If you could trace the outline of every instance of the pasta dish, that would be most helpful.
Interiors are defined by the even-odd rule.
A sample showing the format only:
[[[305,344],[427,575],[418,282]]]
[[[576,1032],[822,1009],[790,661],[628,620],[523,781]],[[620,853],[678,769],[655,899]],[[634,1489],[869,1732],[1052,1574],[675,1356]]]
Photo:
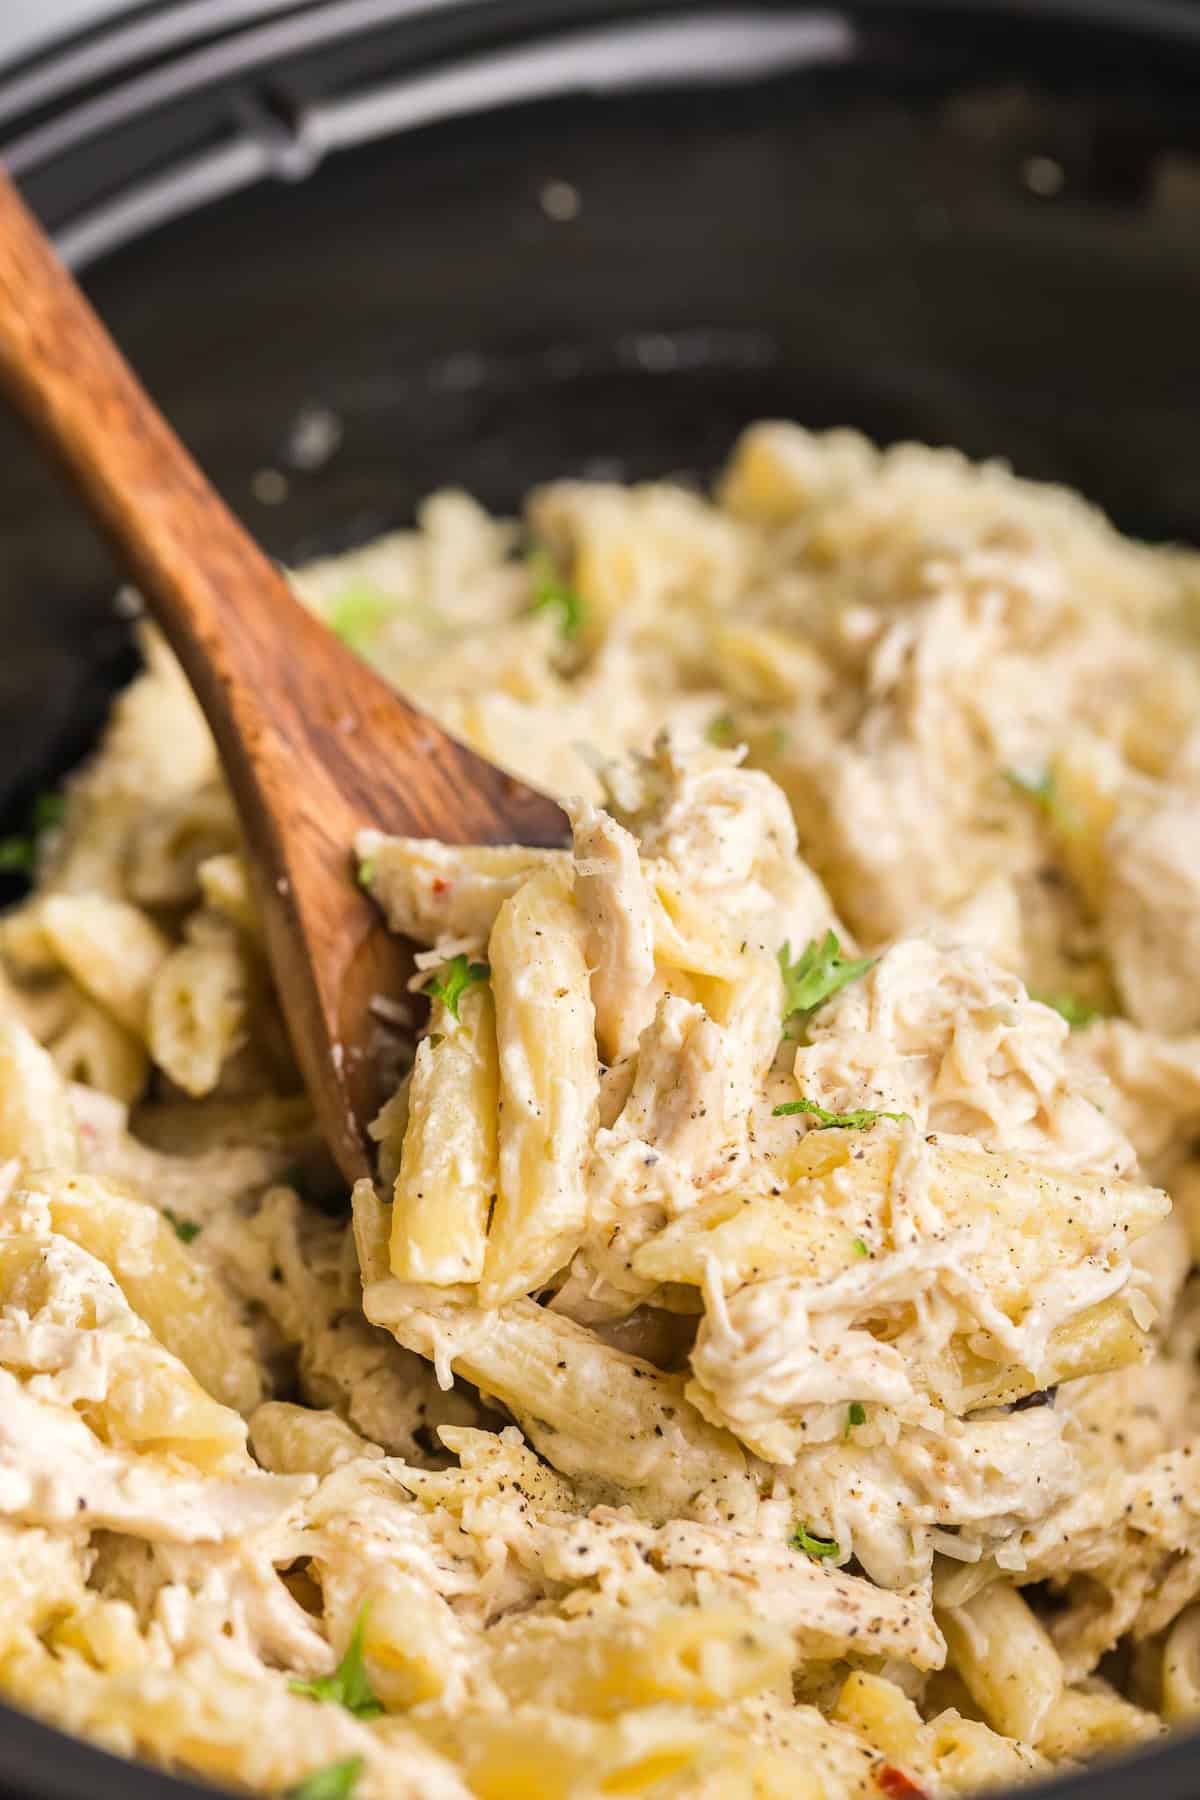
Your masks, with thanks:
[[[420,946],[412,991],[376,998],[381,1039],[410,1047],[377,1121],[378,1176],[345,1195],[316,1137],[270,982],[233,808],[207,728],[177,667],[154,633],[95,754],[0,853],[32,881],[0,928],[0,1695],[110,1749],[236,1788],[306,1800],[930,1800],[1028,1780],[1151,1740],[1200,1705],[1200,980],[1200,555],[1127,541],[1080,498],[947,453],[767,422],[748,430],[710,496],[680,484],[551,483],[504,522],[455,491],[431,497],[414,528],[293,576],[305,603],[459,737],[564,800],[569,849],[457,848],[363,831],[346,860],[394,929]]]

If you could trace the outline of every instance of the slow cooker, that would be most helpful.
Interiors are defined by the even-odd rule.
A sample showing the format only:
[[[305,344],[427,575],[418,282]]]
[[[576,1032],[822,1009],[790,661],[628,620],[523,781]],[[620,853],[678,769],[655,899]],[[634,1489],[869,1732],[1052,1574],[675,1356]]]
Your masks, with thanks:
[[[451,482],[502,508],[550,475],[706,475],[749,419],[772,415],[954,445],[1083,490],[1135,534],[1200,541],[1200,4],[1195,0],[848,0],[730,5],[622,0],[200,0],[121,6],[35,6],[23,58],[0,64],[0,152],[159,402],[235,508],[274,554],[292,561],[404,523],[422,493]],[[133,656],[118,572],[11,422],[0,418],[0,619],[0,811],[14,817],[86,749]],[[0,1800],[181,1800],[204,1789],[102,1752],[0,1707]],[[1200,1745],[1183,1739],[1042,1790],[1092,1800],[1182,1800],[1200,1792]]]

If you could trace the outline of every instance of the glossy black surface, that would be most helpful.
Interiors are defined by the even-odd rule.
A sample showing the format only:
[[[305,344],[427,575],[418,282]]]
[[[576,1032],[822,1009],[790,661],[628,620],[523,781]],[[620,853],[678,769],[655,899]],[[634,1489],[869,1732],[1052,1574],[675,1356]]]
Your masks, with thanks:
[[[952,444],[1082,488],[1135,532],[1200,541],[1200,17],[1196,4],[1025,5],[708,8],[531,3],[423,9],[396,1],[394,23],[357,38],[342,25],[349,7],[275,7],[272,29],[332,21],[342,36],[265,54],[251,39],[151,50],[93,80],[25,70],[25,110],[0,102],[0,131],[32,195],[78,261],[125,239],[86,270],[92,294],[161,403],[233,503],[276,554],[295,559],[409,519],[420,494],[451,481],[506,507],[532,482],[559,473],[707,473],[748,419],[773,414]],[[119,577],[14,431],[0,420],[0,797],[11,816],[85,746],[129,652],[108,604]],[[0,1795],[65,1800],[182,1790],[6,1718],[0,1726]],[[1200,1794],[1200,1761],[1181,1745],[1131,1769],[1087,1776],[1089,1800]],[[315,469],[302,455],[315,416],[337,420],[338,450]],[[264,179],[189,213],[196,191],[233,189],[260,165],[307,180]],[[321,155],[328,138],[386,125],[398,127],[357,148]],[[142,236],[138,217],[185,214]],[[470,94],[445,84],[468,59]],[[506,108],[503,95],[539,90],[544,97]]]

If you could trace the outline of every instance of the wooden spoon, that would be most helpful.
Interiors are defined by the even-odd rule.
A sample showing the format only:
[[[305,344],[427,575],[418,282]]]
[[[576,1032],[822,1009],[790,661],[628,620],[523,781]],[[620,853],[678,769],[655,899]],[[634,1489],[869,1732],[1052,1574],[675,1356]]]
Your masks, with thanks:
[[[370,1010],[373,996],[401,993],[412,953],[387,932],[354,878],[350,845],[361,826],[455,843],[553,845],[567,841],[567,821],[556,804],[463,747],[393,691],[295,600],[282,574],[229,512],[153,405],[4,173],[0,169],[0,387],[61,461],[82,500],[115,546],[188,675],[220,749],[247,843],[270,962],[295,1050],[326,1141],[348,1181],[370,1172],[366,1126],[383,1098],[371,1042],[379,1030]]]

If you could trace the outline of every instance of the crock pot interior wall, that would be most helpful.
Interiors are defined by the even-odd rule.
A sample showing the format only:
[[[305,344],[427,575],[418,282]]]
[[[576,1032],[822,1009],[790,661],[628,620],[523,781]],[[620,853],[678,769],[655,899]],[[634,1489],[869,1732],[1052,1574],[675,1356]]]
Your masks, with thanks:
[[[530,483],[558,474],[706,475],[747,420],[767,414],[947,443],[1080,487],[1136,532],[1200,541],[1200,445],[1196,321],[1200,316],[1200,147],[1195,62],[1135,38],[1079,37],[1017,17],[984,27],[893,11],[868,23],[843,62],[745,86],[558,99],[392,138],[328,160],[302,185],[260,185],[130,244],[87,272],[89,290],[157,398],[228,498],[275,553],[294,560],[405,521],[428,489],[453,482],[508,507]],[[125,629],[110,613],[117,573],[21,437],[0,421],[0,799],[13,817],[87,745],[116,679],[131,666]],[[315,470],[297,465],[296,426],[315,406],[333,413],[343,432],[336,454]],[[1200,1788],[1172,1752],[1153,1785],[1162,1800]],[[547,183],[568,183],[580,199],[574,218],[547,213]],[[261,471],[283,473],[287,497],[265,504]]]

